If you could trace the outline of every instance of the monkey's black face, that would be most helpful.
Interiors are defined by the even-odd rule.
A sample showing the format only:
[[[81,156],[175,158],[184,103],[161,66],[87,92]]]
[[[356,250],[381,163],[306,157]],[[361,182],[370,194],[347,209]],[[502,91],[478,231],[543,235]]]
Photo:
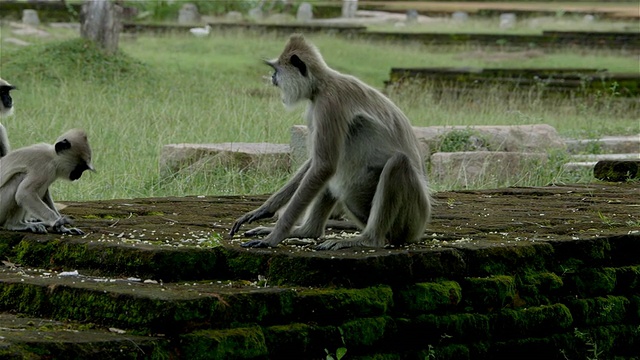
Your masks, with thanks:
[[[10,109],[13,105],[12,99],[10,95],[10,91],[16,88],[13,86],[7,85],[3,85],[1,86],[0,87],[0,101],[5,109]]]
[[[77,165],[71,172],[69,178],[72,182],[78,179],[82,176],[83,172],[90,169],[88,165],[87,164],[83,162],[83,163]]]

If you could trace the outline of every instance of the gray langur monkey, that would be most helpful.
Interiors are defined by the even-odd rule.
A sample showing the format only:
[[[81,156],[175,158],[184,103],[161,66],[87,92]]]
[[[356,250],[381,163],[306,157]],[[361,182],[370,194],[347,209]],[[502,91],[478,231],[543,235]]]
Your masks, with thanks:
[[[67,132],[58,138],[54,145],[42,143],[13,150],[0,160],[0,226],[8,230],[23,231],[30,231],[36,233],[46,233],[48,228],[53,232],[77,235],[85,234],[79,229],[65,227],[72,223],[68,217],[61,215],[55,207],[48,188],[56,179],[63,178],[73,181],[79,179],[85,170],[94,170],[91,160],[91,149],[88,142],[86,133],[78,129],[74,129]]]
[[[302,35],[291,36],[282,53],[277,59],[265,62],[274,69],[271,82],[281,90],[283,104],[290,106],[308,99],[306,115],[309,132],[310,157],[287,183],[258,208],[237,219],[230,232],[231,237],[237,232],[242,224],[274,216],[279,209],[284,208],[274,227],[258,227],[246,232],[245,236],[268,235],[261,240],[254,240],[243,243],[242,247],[274,247],[287,237],[320,238],[324,236],[324,227],[336,204],[341,203],[348,214],[362,229],[361,234],[351,240],[328,240],[315,247],[322,250],[359,246],[378,247],[416,242],[422,237],[431,214],[431,201],[422,154],[409,121],[400,109],[383,94],[354,77],[340,73],[328,67],[316,47],[306,41]],[[306,216],[299,227],[296,222],[306,210]]]
[[[13,101],[11,96],[10,91],[16,88],[10,84],[6,81],[0,78],[0,117],[10,116],[13,112]],[[5,127],[0,123],[0,158],[6,155],[10,149],[8,138]]]

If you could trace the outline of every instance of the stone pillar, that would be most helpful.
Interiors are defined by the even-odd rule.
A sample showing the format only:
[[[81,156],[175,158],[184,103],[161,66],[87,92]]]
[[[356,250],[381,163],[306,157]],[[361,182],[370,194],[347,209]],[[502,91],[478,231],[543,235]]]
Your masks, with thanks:
[[[356,17],[356,13],[358,6],[358,1],[356,0],[343,0],[342,13],[342,17],[345,18],[354,18]]]
[[[411,9],[406,12],[406,23],[409,25],[415,24],[418,22],[419,16],[418,12],[414,9]]]
[[[23,9],[22,19],[22,23],[28,25],[32,26],[36,26],[40,25],[40,21],[36,10],[29,9],[25,9],[24,11]]]
[[[313,18],[313,12],[311,3],[303,2],[299,7],[297,11],[297,21],[304,22],[308,22],[312,20]]]
[[[122,7],[108,0],[88,0],[83,4],[80,16],[81,22],[81,26],[80,31],[83,38],[88,39],[94,42],[106,52],[110,54],[117,52],[118,47],[119,35],[122,29]]]
[[[194,24],[200,22],[200,15],[198,9],[196,5],[191,3],[185,3],[179,11],[178,22],[180,24]]]

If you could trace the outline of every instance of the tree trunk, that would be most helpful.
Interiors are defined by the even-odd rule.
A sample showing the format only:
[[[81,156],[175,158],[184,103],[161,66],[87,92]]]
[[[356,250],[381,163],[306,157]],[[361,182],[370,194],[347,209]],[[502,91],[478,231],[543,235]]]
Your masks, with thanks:
[[[114,54],[118,48],[119,35],[122,29],[122,7],[108,0],[88,0],[83,4],[80,16],[81,22],[81,36],[94,42],[108,54]]]

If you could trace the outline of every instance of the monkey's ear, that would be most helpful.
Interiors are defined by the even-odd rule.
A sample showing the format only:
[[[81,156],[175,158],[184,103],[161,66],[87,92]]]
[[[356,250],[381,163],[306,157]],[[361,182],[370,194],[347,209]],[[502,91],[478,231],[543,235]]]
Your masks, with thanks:
[[[67,139],[63,139],[55,144],[55,149],[56,153],[59,153],[63,151],[71,148],[71,144],[70,143]]]
[[[296,55],[295,54],[290,57],[290,61],[292,65],[298,69],[302,75],[306,77],[307,75],[307,67],[305,63]]]

